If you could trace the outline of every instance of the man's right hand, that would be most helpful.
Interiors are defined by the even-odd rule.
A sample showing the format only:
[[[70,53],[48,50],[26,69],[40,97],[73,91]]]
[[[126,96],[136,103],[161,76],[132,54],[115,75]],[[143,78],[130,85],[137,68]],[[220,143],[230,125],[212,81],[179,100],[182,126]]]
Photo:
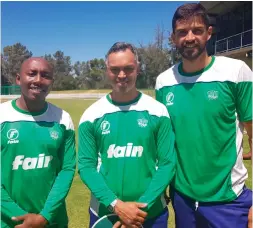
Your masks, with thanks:
[[[44,217],[39,214],[38,214],[29,213],[22,216],[12,217],[12,220],[15,221],[20,222],[18,221],[23,221],[23,223],[15,226],[15,228],[44,228],[48,222]]]
[[[144,222],[147,215],[147,212],[142,211],[141,209],[146,207],[148,205],[144,203],[132,202],[124,202],[120,200],[117,200],[117,202],[114,208],[114,212],[118,215],[121,221],[128,227],[140,227]]]

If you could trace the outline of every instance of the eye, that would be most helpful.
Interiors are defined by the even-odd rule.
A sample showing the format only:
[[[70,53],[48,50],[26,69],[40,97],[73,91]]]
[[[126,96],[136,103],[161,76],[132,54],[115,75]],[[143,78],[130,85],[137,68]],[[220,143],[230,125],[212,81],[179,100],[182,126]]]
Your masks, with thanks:
[[[124,70],[125,73],[130,73],[134,71],[134,67],[128,66],[129,67],[125,67]]]
[[[179,30],[176,32],[178,36],[183,37],[187,35],[187,31],[185,30]]]
[[[35,71],[32,71],[28,72],[28,75],[31,76],[31,77],[36,76],[37,72]]]
[[[118,68],[113,67],[109,69],[111,70],[110,71],[114,74],[118,74],[120,71],[120,69]]]
[[[42,77],[48,79],[52,79],[52,75],[48,72],[42,72],[41,75]]]
[[[195,30],[194,28],[192,32],[194,33],[192,34],[199,35],[203,34],[204,30],[200,28],[196,28]]]

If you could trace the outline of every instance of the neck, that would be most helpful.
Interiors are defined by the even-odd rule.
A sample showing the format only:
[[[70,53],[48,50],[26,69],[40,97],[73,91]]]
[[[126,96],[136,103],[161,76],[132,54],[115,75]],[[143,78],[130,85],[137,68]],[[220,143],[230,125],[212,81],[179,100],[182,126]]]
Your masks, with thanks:
[[[125,103],[129,102],[133,100],[137,97],[139,93],[136,88],[133,88],[133,89],[126,93],[116,92],[118,91],[113,90],[111,93],[111,99],[116,102],[121,103]]]
[[[211,61],[212,57],[207,55],[207,52],[205,51],[196,59],[192,60],[188,60],[183,58],[183,71],[187,73],[191,73],[199,71],[206,67]]]
[[[29,100],[22,95],[21,96],[21,97],[17,99],[16,104],[20,109],[31,112],[38,112],[42,111],[45,107],[46,102],[45,100],[43,101],[34,100],[34,101]]]

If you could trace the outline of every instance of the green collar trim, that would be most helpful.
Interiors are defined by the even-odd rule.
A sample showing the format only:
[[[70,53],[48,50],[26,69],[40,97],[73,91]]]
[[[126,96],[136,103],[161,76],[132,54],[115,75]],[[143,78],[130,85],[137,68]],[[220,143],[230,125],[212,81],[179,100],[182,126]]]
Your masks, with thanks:
[[[178,66],[178,72],[183,76],[187,76],[189,77],[198,75],[210,69],[214,63],[215,59],[215,56],[212,56],[212,59],[210,63],[204,68],[198,71],[194,72],[192,72],[188,73],[183,71],[183,63],[181,62]]]
[[[128,102],[117,102],[112,100],[110,94],[107,94],[106,97],[109,102],[114,105],[119,106],[125,106],[130,105],[137,102],[140,98],[141,98],[142,94],[143,93],[139,92],[138,96],[134,99]]]
[[[42,111],[38,112],[30,112],[19,108],[16,103],[17,99],[14,100],[13,99],[11,103],[13,108],[17,111],[23,114],[34,116],[42,115],[42,114],[46,112],[48,107],[48,103],[46,101],[46,104]]]

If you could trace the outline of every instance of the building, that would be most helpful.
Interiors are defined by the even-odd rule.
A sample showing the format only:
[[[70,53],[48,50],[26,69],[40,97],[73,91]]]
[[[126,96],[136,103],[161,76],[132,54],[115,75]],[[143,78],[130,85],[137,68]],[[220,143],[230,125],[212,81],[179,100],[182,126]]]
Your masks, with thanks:
[[[201,1],[200,4],[204,6],[208,13],[210,19],[210,23],[213,27],[213,33],[212,37],[209,41],[207,47],[208,53],[211,55],[221,55],[230,57],[240,59],[244,61],[252,68],[252,1],[247,2],[239,1],[231,2],[233,1]]]

